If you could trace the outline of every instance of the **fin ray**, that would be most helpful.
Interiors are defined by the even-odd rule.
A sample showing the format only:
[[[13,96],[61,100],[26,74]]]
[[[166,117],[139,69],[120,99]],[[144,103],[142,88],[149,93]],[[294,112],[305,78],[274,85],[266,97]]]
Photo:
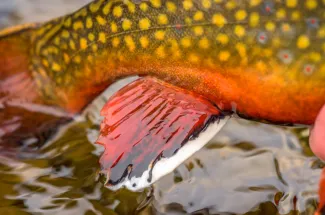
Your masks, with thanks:
[[[97,142],[105,147],[105,151],[100,160],[102,171],[109,175],[108,186],[112,189],[116,189],[126,185],[128,189],[137,190],[148,186],[164,175],[170,172],[186,159],[206,144],[218,131],[226,121],[228,117],[223,115],[216,107],[204,98],[191,92],[181,89],[155,79],[149,78],[141,78],[123,88],[110,98],[101,111],[101,115],[105,117],[101,125],[101,133]],[[127,99],[123,100],[124,96],[128,94]],[[131,95],[130,92],[138,92]],[[167,168],[163,167],[167,164]]]

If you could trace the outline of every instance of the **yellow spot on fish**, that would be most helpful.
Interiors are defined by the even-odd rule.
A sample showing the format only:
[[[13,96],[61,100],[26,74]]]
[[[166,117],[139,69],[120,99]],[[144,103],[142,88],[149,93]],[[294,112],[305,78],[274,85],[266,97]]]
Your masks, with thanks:
[[[247,15],[246,11],[244,10],[239,10],[235,13],[235,17],[237,21],[241,21],[245,19],[246,19]]]
[[[150,28],[151,24],[150,20],[148,18],[144,18],[139,21],[139,26],[141,30],[146,30]]]
[[[250,6],[253,7],[260,5],[261,1],[262,0],[250,0]]]
[[[49,62],[45,59],[43,59],[42,62],[44,66],[49,67]]]
[[[92,13],[94,13],[98,11],[100,7],[102,2],[100,1],[95,2],[91,3],[89,8]]]
[[[73,50],[77,49],[76,48],[75,44],[73,40],[70,40],[69,43],[70,48]]]
[[[283,23],[281,27],[284,32],[287,32],[291,30],[291,28],[289,24],[287,23]]]
[[[59,64],[55,63],[53,63],[52,68],[53,71],[59,72],[61,70],[61,66]]]
[[[245,34],[245,28],[244,27],[240,25],[236,25],[234,31],[235,35],[237,35],[239,37],[243,37]]]
[[[219,60],[223,62],[227,61],[229,59],[230,55],[231,54],[227,51],[221,51],[219,54]]]
[[[77,56],[74,56],[73,61],[76,63],[81,63],[81,57],[79,55],[75,55]]]
[[[293,11],[291,15],[292,20],[295,21],[299,20],[301,17],[300,12],[298,11]]]
[[[87,17],[86,22],[86,27],[89,29],[93,27],[93,22],[91,17]]]
[[[179,59],[182,55],[181,51],[180,50],[176,50],[172,53],[172,57],[176,59]]]
[[[310,41],[308,37],[309,36],[303,35],[299,37],[297,41],[297,47],[300,49],[304,49],[308,48],[310,44]]]
[[[73,25],[74,30],[83,29],[84,27],[83,22],[79,21],[76,21]]]
[[[203,27],[199,26],[197,26],[193,28],[193,30],[195,34],[195,35],[199,36],[203,35],[204,31]]]
[[[210,45],[209,42],[209,40],[205,37],[203,38],[199,41],[199,47],[203,49],[208,49]]]
[[[149,40],[148,40],[147,36],[142,36],[142,38],[141,36],[139,40],[142,47],[143,48],[147,48],[149,44]]]
[[[193,7],[193,3],[192,0],[184,0],[183,3],[183,7],[185,10],[189,10]]]
[[[128,19],[124,19],[122,25],[123,30],[129,30],[132,26],[132,22]]]
[[[208,9],[211,7],[211,0],[202,0],[202,4],[203,8]]]
[[[150,0],[151,3],[153,7],[157,8],[161,7],[161,0]]]
[[[116,17],[121,17],[123,13],[123,10],[121,6],[117,6],[115,7],[114,7],[113,11],[113,15]]]
[[[225,45],[229,42],[229,38],[226,34],[222,33],[220,33],[219,35],[218,33],[216,40],[223,45]]]
[[[106,24],[106,20],[101,16],[97,15],[99,16],[96,16],[96,19],[99,25],[105,25]]]
[[[217,14],[213,15],[212,19],[212,23],[218,26],[219,27],[223,27],[227,22],[226,18],[221,14]]]
[[[66,53],[63,54],[64,61],[67,65],[70,61],[70,58],[68,54]]]
[[[108,15],[110,11],[112,5],[110,1],[108,4],[107,2],[103,8],[103,13],[104,15]]]
[[[92,47],[93,52],[97,52],[98,48],[97,44],[93,44]]]
[[[242,43],[237,43],[236,45],[236,49],[241,57],[244,58],[245,58],[247,54],[246,53],[246,46]]]
[[[185,18],[185,23],[189,25],[193,24],[192,23],[192,19],[188,17]]]
[[[144,2],[140,4],[140,9],[144,12],[146,12],[148,10],[148,6],[147,3]]]
[[[112,22],[111,25],[111,31],[114,33],[118,31],[118,27],[116,23],[114,22]]]
[[[170,47],[172,51],[176,51],[180,49],[179,48],[178,41],[175,39],[169,39],[169,42],[171,47]]]
[[[278,10],[277,9],[276,16],[278,19],[282,19],[286,18],[286,11],[282,8]]]
[[[158,17],[158,24],[164,25],[168,24],[168,18],[166,14],[159,14]]]
[[[87,47],[87,40],[85,38],[81,38],[80,41],[80,48],[82,49],[86,49]]]
[[[104,32],[100,32],[99,34],[99,38],[98,36],[100,42],[102,43],[106,43],[106,34]]]
[[[91,41],[93,41],[95,39],[95,35],[93,33],[89,33],[88,35],[88,39]]]
[[[113,47],[118,47],[120,43],[120,39],[118,37],[114,37],[112,40],[112,43]]]
[[[130,36],[126,36],[124,39],[127,47],[129,48],[129,51],[133,52],[134,51],[136,47],[132,37]]]
[[[306,0],[305,3],[306,8],[310,10],[312,10],[316,8],[318,4],[317,1],[318,0]]]
[[[204,19],[204,15],[202,11],[198,11],[194,14],[193,19],[196,21],[200,21]]]
[[[318,30],[317,35],[319,38],[325,38],[325,25],[324,25]]]
[[[60,37],[56,37],[54,40],[54,44],[58,46],[60,45]]]
[[[185,37],[181,39],[181,45],[185,48],[189,48],[191,45],[191,39],[189,37]]]
[[[72,23],[71,17],[69,17],[65,20],[64,25],[66,27],[70,27]]]
[[[44,28],[45,27],[41,28],[38,30],[37,31],[37,35],[40,36],[44,34],[46,29]]]
[[[168,11],[173,13],[176,12],[177,7],[176,6],[173,2],[168,1],[166,4],[167,9]]]
[[[275,26],[274,22],[268,21],[270,22],[267,22],[265,26],[266,30],[267,30],[271,32],[273,32],[274,31],[276,26]]]
[[[156,49],[156,53],[159,58],[165,58],[166,57],[165,48],[162,44],[161,46],[160,46]]]
[[[70,37],[70,33],[66,30],[63,30],[62,33],[62,37],[67,39],[68,38]]]
[[[256,27],[259,23],[260,17],[258,13],[256,12],[252,12],[254,13],[251,13],[249,21],[249,23],[251,27]]]
[[[161,30],[157,31],[155,34],[155,38],[159,40],[163,40],[165,36],[165,31]]]
[[[127,4],[128,8],[128,9],[130,13],[134,13],[135,11],[135,4],[131,3],[133,2],[128,2],[128,6]]]
[[[297,0],[286,0],[286,6],[290,8],[293,8],[297,6]]]
[[[267,67],[264,62],[260,60],[260,61],[257,62],[256,65],[257,70],[264,72],[267,70]]]
[[[199,58],[196,54],[192,53],[189,55],[189,61],[193,63],[198,63],[199,62]]]
[[[228,0],[225,6],[227,8],[225,9],[231,10],[235,8],[236,8],[237,5],[235,1],[233,0]]]
[[[321,61],[321,54],[317,52],[312,52],[312,54],[311,52],[309,56],[310,58],[313,62],[317,63]]]

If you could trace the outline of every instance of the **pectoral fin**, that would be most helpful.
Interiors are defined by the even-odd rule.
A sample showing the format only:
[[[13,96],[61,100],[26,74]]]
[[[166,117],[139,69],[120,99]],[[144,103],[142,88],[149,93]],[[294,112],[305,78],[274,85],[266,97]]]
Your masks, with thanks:
[[[163,176],[171,172],[179,165],[193,154],[204,146],[221,128],[229,117],[222,114],[214,105],[204,98],[191,92],[181,89],[160,81],[150,78],[144,78],[135,81],[123,88],[110,98],[102,110],[101,115],[105,117],[101,125],[100,134],[97,143],[105,146],[105,151],[100,160],[102,172],[107,175],[107,186],[114,190],[124,186],[131,190],[138,190],[148,186]]]

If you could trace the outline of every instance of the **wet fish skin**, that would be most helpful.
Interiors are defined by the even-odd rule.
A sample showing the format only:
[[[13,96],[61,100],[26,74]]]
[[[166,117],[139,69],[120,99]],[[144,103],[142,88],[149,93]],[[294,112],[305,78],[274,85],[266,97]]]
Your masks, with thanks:
[[[270,0],[266,1],[256,0],[170,0],[166,1],[158,0],[139,1],[123,0],[97,0],[82,8],[75,13],[52,20],[35,29],[31,37],[30,61],[30,71],[39,89],[48,103],[58,104],[71,112],[78,112],[113,82],[118,79],[129,75],[153,76],[172,84],[193,91],[206,97],[221,109],[227,111],[235,110],[241,116],[246,118],[269,121],[274,123],[301,124],[312,124],[318,112],[325,101],[325,17],[324,12],[325,2],[321,0]]]

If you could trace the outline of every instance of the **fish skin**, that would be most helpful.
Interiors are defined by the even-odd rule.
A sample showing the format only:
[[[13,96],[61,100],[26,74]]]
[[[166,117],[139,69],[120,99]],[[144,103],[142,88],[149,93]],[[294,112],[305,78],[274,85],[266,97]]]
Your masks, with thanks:
[[[50,21],[35,29],[31,39],[33,45],[30,51],[31,71],[34,79],[47,102],[57,104],[74,113],[79,112],[115,80],[131,75],[152,76],[182,88],[193,91],[207,98],[222,110],[229,111],[235,110],[239,115],[245,118],[288,124],[312,124],[325,100],[325,16],[323,12],[325,5],[324,0],[270,0],[266,1],[256,0],[149,0],[145,1],[115,0],[97,0],[87,5],[74,13]]]

